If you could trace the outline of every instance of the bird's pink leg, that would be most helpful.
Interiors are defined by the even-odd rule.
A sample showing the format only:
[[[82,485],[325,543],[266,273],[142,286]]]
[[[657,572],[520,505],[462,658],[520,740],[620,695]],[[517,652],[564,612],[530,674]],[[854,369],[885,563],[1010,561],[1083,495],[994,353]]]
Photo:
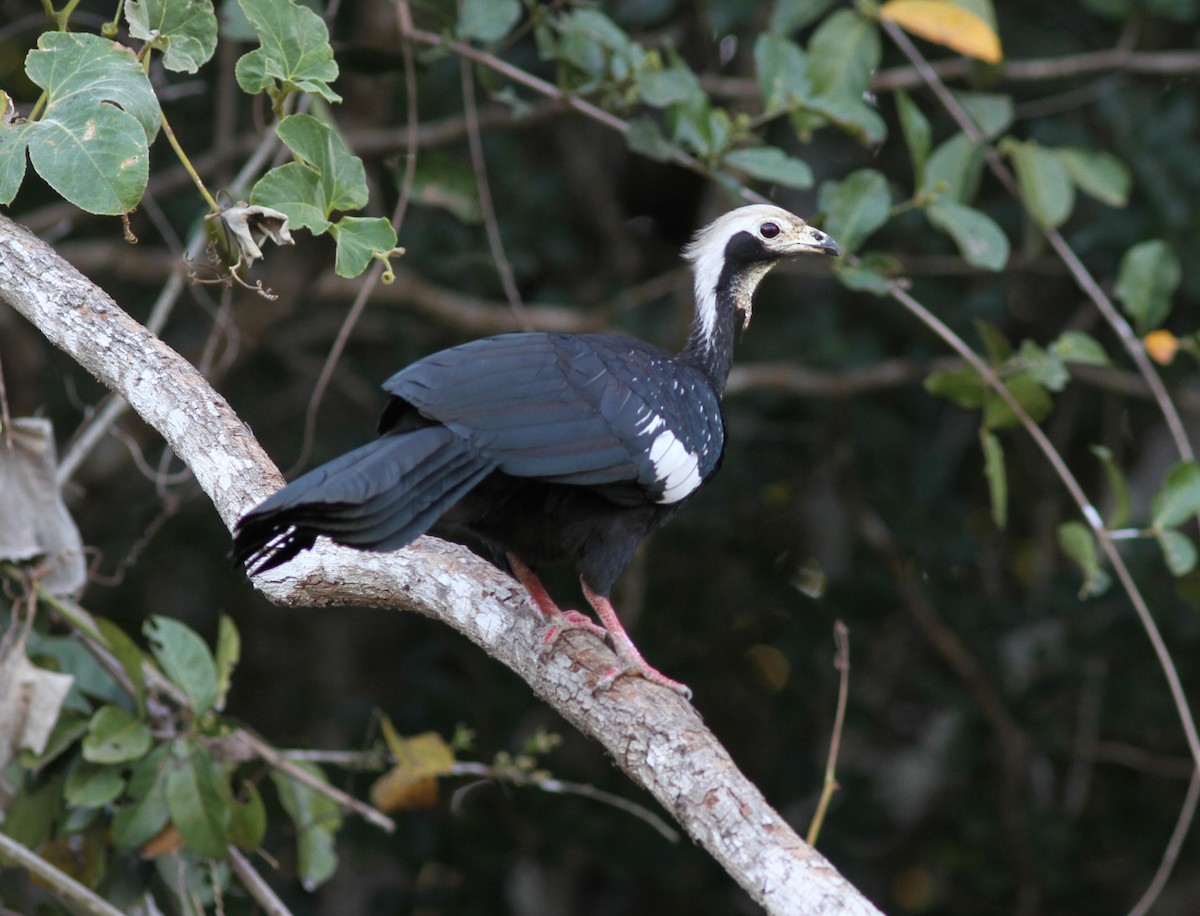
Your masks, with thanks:
[[[575,610],[563,610],[558,607],[534,572],[512,553],[508,553],[507,558],[514,575],[528,592],[534,604],[547,620],[550,625],[542,639],[541,648],[543,652],[552,645],[566,631],[572,629],[583,629],[603,639],[608,636],[608,631],[595,623],[585,615]]]
[[[583,593],[600,618],[612,639],[614,650],[624,667],[614,667],[603,675],[595,688],[596,693],[606,690],[620,677],[625,675],[638,676],[656,684],[666,687],[690,700],[692,692],[686,685],[666,676],[647,663],[626,632],[608,598],[597,594],[581,579]]]

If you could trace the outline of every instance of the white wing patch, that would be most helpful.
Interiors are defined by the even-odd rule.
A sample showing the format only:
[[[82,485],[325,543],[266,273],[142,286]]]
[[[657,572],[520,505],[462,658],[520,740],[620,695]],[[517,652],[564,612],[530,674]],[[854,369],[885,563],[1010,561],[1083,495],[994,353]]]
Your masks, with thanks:
[[[696,453],[690,452],[670,430],[664,430],[654,439],[649,452],[649,458],[654,470],[656,480],[663,488],[663,492],[656,501],[661,504],[669,504],[677,502],[694,492],[702,482],[699,470],[699,457]]]

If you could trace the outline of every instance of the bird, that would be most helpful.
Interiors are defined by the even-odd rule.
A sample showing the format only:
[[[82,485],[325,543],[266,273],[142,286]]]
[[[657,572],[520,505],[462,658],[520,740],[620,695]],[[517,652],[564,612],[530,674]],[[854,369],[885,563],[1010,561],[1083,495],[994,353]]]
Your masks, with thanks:
[[[809,253],[840,256],[838,242],[785,209],[754,203],[729,211],[696,233],[683,252],[694,279],[695,313],[685,345],[677,354],[621,334],[514,332],[475,340],[426,356],[390,377],[382,386],[388,396],[376,439],[306,473],[242,516],[235,526],[233,556],[253,576],[287,563],[324,536],[339,544],[370,551],[395,551],[429,531],[466,544],[517,578],[547,622],[542,652],[568,629],[581,628],[610,639],[618,661],[595,682],[597,694],[625,675],[638,676],[690,698],[690,689],[649,665],[627,634],[610,600],[612,587],[642,541],[669,520],[717,471],[723,459],[726,433],[722,401],[737,335],[750,324],[753,294],[761,279],[780,261]],[[562,561],[573,561],[585,597],[603,626],[580,612],[559,609],[535,571]]]

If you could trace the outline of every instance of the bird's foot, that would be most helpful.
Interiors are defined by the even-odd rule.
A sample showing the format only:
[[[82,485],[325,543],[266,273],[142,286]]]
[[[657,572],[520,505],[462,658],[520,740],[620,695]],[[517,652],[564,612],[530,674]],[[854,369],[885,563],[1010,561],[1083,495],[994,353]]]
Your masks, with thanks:
[[[624,665],[611,667],[597,682],[593,689],[593,695],[598,695],[610,689],[618,679],[624,676],[640,677],[650,682],[671,690],[690,702],[692,698],[692,691],[687,685],[668,677],[642,660],[635,661],[627,660]]]
[[[606,641],[610,635],[607,630],[593,621],[586,615],[576,610],[565,610],[552,615],[546,615],[550,622],[549,626],[541,639],[539,654],[545,654],[558,640],[565,633],[572,630],[582,630],[597,636],[602,640]]]

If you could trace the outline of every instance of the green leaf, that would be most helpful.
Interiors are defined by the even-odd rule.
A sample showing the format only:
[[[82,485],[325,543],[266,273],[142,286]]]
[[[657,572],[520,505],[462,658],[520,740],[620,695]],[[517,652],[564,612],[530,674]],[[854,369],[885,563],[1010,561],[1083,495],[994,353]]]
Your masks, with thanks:
[[[820,18],[837,0],[777,0],[772,10],[768,27],[771,32],[789,34]]]
[[[208,749],[202,745],[190,742],[181,748],[182,754],[174,757],[168,767],[165,783],[165,794],[171,821],[179,831],[187,848],[198,855],[214,859],[221,858],[227,854],[228,848],[225,831],[230,815],[227,787],[223,786]]]
[[[1053,402],[1046,390],[1027,373],[1022,373],[1003,380],[1004,385],[1034,423],[1039,423],[1053,410]],[[1020,425],[1020,421],[1010,406],[996,393],[988,389],[985,394],[984,415],[984,425],[991,429],[1002,429]]]
[[[923,184],[924,169],[930,153],[932,132],[930,123],[918,106],[914,103],[906,92],[901,90],[896,93],[897,110],[901,127],[914,169],[914,186],[920,188]]]
[[[876,23],[853,10],[843,9],[835,12],[822,21],[812,36],[808,51],[808,74],[816,96],[860,101],[869,90],[871,73],[878,67],[881,57],[881,44]]]
[[[1110,206],[1121,207],[1127,205],[1131,184],[1131,175],[1127,166],[1112,153],[1075,148],[1058,148],[1054,152],[1077,187],[1090,196]]]
[[[823,229],[838,240],[844,253],[853,252],[874,232],[886,222],[890,213],[891,199],[886,177],[876,170],[864,169],[852,173],[841,182],[831,181],[822,184],[818,197],[818,207],[825,215]]]
[[[811,187],[813,179],[810,167],[802,160],[789,156],[782,150],[776,147],[765,146],[732,151],[724,157],[723,164],[739,169],[753,178],[794,188],[803,189]]]
[[[476,40],[487,44],[491,44],[499,41],[509,34],[521,16],[521,5],[519,0],[464,0],[458,22],[456,32],[458,37],[467,40]]]
[[[26,72],[30,79],[47,91],[45,115],[57,107],[80,107],[91,110],[101,107],[101,102],[110,102],[135,119],[141,127],[147,142],[152,141],[160,128],[161,111],[154,89],[132,51],[105,38],[85,33],[45,32],[38,38],[38,48],[26,56]]]
[[[169,821],[165,790],[167,763],[171,747],[167,744],[162,744],[135,765],[129,779],[126,792],[131,802],[117,809],[112,822],[113,844],[119,848],[131,848],[140,846],[159,833]]]
[[[241,652],[240,635],[231,617],[222,613],[219,622],[216,657],[215,659],[218,683],[218,696],[214,705],[216,709],[223,710],[228,692],[231,686],[231,675],[240,658]]]
[[[119,706],[105,705],[94,714],[89,723],[89,731],[82,744],[83,759],[93,763],[108,764],[127,762],[143,757],[151,748],[151,735],[145,724],[133,714]]]
[[[1051,351],[1044,350],[1031,340],[1025,340],[1020,344],[1019,353],[1021,361],[1029,375],[1039,384],[1050,391],[1058,392],[1064,389],[1070,377],[1063,360]]]
[[[1111,362],[1103,348],[1092,336],[1080,331],[1069,330],[1063,332],[1050,346],[1050,352],[1065,362],[1095,365],[1109,365]]]
[[[811,94],[812,89],[807,70],[807,57],[799,45],[778,34],[762,33],[755,42],[754,57],[757,79],[762,93],[764,112],[772,112],[789,108],[798,100],[804,99]]]
[[[851,290],[879,296],[890,295],[894,277],[901,273],[901,265],[892,255],[876,252],[870,252],[860,255],[858,264],[851,264],[844,259],[840,259],[834,263],[835,276],[843,286]]]
[[[310,115],[301,114],[286,117],[276,126],[277,134],[302,164],[316,170],[319,175],[319,195],[315,202],[327,218],[334,211],[356,210],[366,205],[369,195],[362,161],[349,150],[341,136],[327,125]]]
[[[1171,248],[1163,240],[1148,240],[1135,245],[1126,252],[1121,261],[1114,292],[1129,316],[1134,319],[1139,334],[1143,334],[1160,326],[1170,312],[1171,301],[1182,277],[1180,262]]]
[[[684,65],[679,64],[665,69],[639,72],[636,79],[637,88],[644,102],[653,107],[662,108],[687,102],[698,97],[703,98],[703,93],[696,75]]]
[[[1084,575],[1084,580],[1078,596],[1082,598],[1103,593],[1108,587],[1110,579],[1106,571],[1100,568],[1098,555],[1093,535],[1090,529],[1080,522],[1072,521],[1060,525],[1057,532],[1060,547],[1080,568]]]
[[[299,868],[303,886],[311,892],[331,877],[337,866],[337,856],[334,840],[341,823],[341,816],[334,802],[327,797],[296,781],[281,771],[273,769],[271,775],[282,805],[296,827]],[[324,782],[325,776],[317,766],[301,762],[294,763]]]
[[[826,96],[815,96],[804,101],[805,110],[794,112],[792,118],[794,124],[803,124],[806,117],[819,116],[866,145],[877,146],[883,142],[887,135],[886,124],[875,108],[859,98]],[[797,133],[803,137],[806,133],[798,126]]]
[[[974,92],[954,92],[954,97],[961,104],[985,138],[989,140],[994,140],[1006,131],[1013,123],[1014,115],[1013,99],[1009,95]]]
[[[924,385],[927,392],[933,395],[947,398],[961,407],[969,409],[977,409],[983,407],[985,386],[976,370],[967,363],[956,370],[933,372],[926,379]]]
[[[283,212],[288,218],[290,229],[305,228],[318,235],[328,231],[331,225],[327,217],[321,187],[321,176],[314,168],[293,161],[272,169],[260,178],[251,191],[251,201],[253,205],[267,207]]]
[[[95,617],[95,623],[108,648],[120,664],[128,677],[133,688],[134,699],[139,717],[144,717],[145,713],[144,654],[132,639],[118,626],[107,618]]]
[[[1001,145],[1001,150],[1011,155],[1021,192],[1022,199],[1035,223],[1044,229],[1056,228],[1069,217],[1074,205],[1074,186],[1065,167],[1054,151],[1030,142],[1009,141]]]
[[[125,786],[125,780],[119,767],[108,765],[98,765],[79,758],[72,765],[69,771],[63,788],[64,798],[69,806],[96,808],[114,801],[121,793]]]
[[[443,209],[462,222],[474,225],[482,222],[475,176],[468,164],[459,156],[454,156],[435,150],[421,153],[418,158],[412,193],[414,203],[424,206]]]
[[[46,31],[39,39],[37,48],[26,57],[26,73],[32,81],[46,90],[46,105],[41,117],[21,128],[15,140],[10,134],[4,146],[22,160],[22,144],[27,145],[34,169],[64,198],[89,212],[111,215],[127,212],[139,203],[148,179],[148,147],[160,124],[160,107],[148,80],[131,51],[95,35]],[[14,191],[23,171],[23,162],[5,167],[4,192]]]
[[[978,186],[983,165],[983,150],[968,139],[965,134],[959,133],[940,144],[934,149],[927,162],[921,192],[921,197],[935,197],[939,201],[949,200],[955,202],[964,203],[973,197]]]
[[[1008,240],[1003,231],[993,220],[982,212],[947,198],[937,198],[925,211],[933,225],[950,235],[966,261],[973,266],[992,271],[1000,271],[1007,262],[1010,250]]]
[[[1109,448],[1099,445],[1092,445],[1091,452],[1100,459],[1104,468],[1109,485],[1113,505],[1107,524],[1108,528],[1119,528],[1127,523],[1130,513],[1130,493],[1122,470],[1117,465]]]
[[[132,36],[150,43],[163,51],[163,64],[168,70],[194,73],[212,57],[217,43],[217,21],[211,0],[128,0],[125,5],[125,14]]]
[[[155,615],[146,622],[144,629],[154,655],[167,677],[183,691],[195,715],[202,715],[213,708],[218,694],[218,682],[216,665],[212,655],[202,638],[183,623],[168,617]]]
[[[397,239],[394,229],[385,217],[358,217],[346,216],[330,226],[330,231],[336,241],[335,271],[340,277],[355,277],[362,273],[375,255],[385,255],[396,247]]]
[[[1007,487],[1004,452],[998,437],[988,429],[980,429],[980,438],[984,456],[984,474],[988,483],[992,516],[995,525],[1002,530],[1006,527],[1007,513]]]
[[[1004,334],[995,324],[981,317],[975,317],[973,321],[974,326],[982,341],[990,360],[993,365],[998,365],[1009,359],[1013,353],[1012,345]]]
[[[1181,524],[1200,512],[1200,466],[1193,461],[1177,463],[1169,471],[1163,487],[1153,500],[1151,509],[1152,523],[1155,528],[1173,527]]]
[[[243,850],[251,851],[257,849],[262,843],[265,834],[267,823],[265,808],[261,795],[253,783],[247,782],[242,786],[246,796],[245,801],[239,802],[235,800],[230,810],[230,819],[227,830],[228,840]]]
[[[656,123],[647,117],[638,117],[631,120],[625,136],[628,147],[633,152],[659,162],[668,162],[675,148],[664,136]]]
[[[342,99],[328,84],[338,77],[338,66],[334,58],[325,23],[316,13],[289,0],[237,0],[258,37],[261,47],[244,55],[236,62],[235,73],[239,85],[246,93],[255,94],[276,86],[285,90],[293,88],[318,95],[330,102],[338,102]]]
[[[1166,563],[1172,574],[1177,577],[1184,576],[1192,572],[1196,568],[1198,556],[1196,546],[1190,538],[1179,530],[1171,528],[1161,529],[1156,528],[1154,533],[1161,549]]]
[[[27,159],[26,149],[28,144],[27,127],[19,127],[11,125],[4,121],[2,116],[7,98],[6,94],[0,91],[0,204],[8,205],[15,197],[24,179]]]

